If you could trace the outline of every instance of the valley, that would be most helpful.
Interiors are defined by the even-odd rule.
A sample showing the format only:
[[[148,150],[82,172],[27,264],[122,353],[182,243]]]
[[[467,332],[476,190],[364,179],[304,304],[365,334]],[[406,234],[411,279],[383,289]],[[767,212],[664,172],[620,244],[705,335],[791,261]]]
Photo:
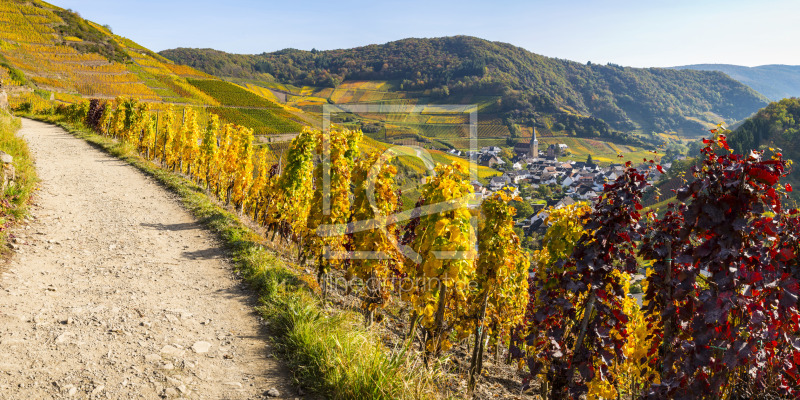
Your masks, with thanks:
[[[769,61],[744,47],[718,56],[722,62],[745,53],[762,67],[694,63],[707,55],[636,65],[685,65],[681,67],[633,67],[605,61],[617,41],[628,44],[623,53],[651,61],[671,46],[687,51],[706,38],[746,41],[748,32],[715,26],[679,44],[709,10],[686,16],[648,4],[587,4],[567,10],[561,3],[485,5],[463,30],[447,28],[458,13],[455,7],[428,24],[436,5],[403,4],[412,18],[383,4],[335,4],[321,18],[296,4],[255,2],[128,4],[103,1],[76,11],[40,0],[1,0],[0,9],[0,254],[7,260],[0,273],[0,398],[397,399],[787,399],[800,397],[800,212],[797,208],[800,110],[798,68]],[[528,6],[524,24],[492,25],[490,19]],[[93,16],[111,17],[108,9],[126,14],[118,31]],[[481,38],[479,26],[495,26],[485,38],[513,38],[512,43]],[[561,57],[574,47],[584,49],[579,62]],[[659,18],[633,18],[638,8],[649,8]],[[741,5],[716,5],[729,17]],[[405,28],[392,32],[392,18]],[[369,30],[374,19],[387,25]],[[646,20],[646,29],[627,29]]]

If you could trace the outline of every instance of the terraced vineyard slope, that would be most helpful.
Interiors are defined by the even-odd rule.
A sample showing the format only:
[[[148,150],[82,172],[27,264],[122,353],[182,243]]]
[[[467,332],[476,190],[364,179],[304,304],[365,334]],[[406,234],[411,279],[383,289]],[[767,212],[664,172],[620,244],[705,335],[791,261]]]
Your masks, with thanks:
[[[15,0],[0,2],[0,75],[4,88],[10,91],[12,103],[23,101],[34,95],[67,103],[75,103],[84,98],[110,98],[126,96],[153,103],[155,108],[164,107],[155,104],[174,103],[184,107],[213,108],[225,121],[254,127],[257,134],[297,132],[306,124],[303,118],[285,107],[236,85],[227,84],[212,76],[187,66],[178,65],[126,38],[113,34],[108,27],[83,19],[77,13],[37,0],[24,1]],[[226,99],[243,97],[240,91],[258,100],[249,102],[245,110],[240,103],[232,104]]]

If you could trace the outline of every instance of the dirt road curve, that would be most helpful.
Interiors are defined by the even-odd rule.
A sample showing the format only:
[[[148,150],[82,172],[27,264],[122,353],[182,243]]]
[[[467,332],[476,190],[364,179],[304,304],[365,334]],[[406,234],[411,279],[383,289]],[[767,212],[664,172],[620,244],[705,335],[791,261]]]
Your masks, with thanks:
[[[13,244],[19,248],[11,263],[0,270],[0,399],[152,399],[162,397],[210,399],[261,399],[270,388],[277,388],[282,397],[294,398],[285,375],[274,360],[252,307],[252,298],[234,278],[219,244],[182,209],[174,196],[131,167],[96,150],[58,128],[25,119],[20,135],[28,140],[42,181],[30,223],[17,230]]]

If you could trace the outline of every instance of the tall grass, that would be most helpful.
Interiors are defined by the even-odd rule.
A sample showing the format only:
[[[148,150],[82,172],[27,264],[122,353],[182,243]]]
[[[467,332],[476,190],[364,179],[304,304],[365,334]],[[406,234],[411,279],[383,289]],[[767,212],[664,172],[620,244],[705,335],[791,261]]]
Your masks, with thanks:
[[[161,168],[137,155],[134,148],[93,133],[81,126],[74,126],[62,121],[56,116],[31,116],[44,121],[56,123],[80,138],[136,167],[179,195],[185,207],[203,224],[218,235],[227,248],[239,273],[259,295],[259,311],[268,323],[278,352],[293,372],[293,376],[302,387],[331,399],[438,399],[436,375],[425,369],[417,359],[402,349],[387,349],[376,334],[363,328],[362,316],[349,312],[325,309],[318,298],[289,264],[264,248],[264,239],[245,226],[235,215],[214,202],[200,186],[176,174]]]
[[[434,390],[436,375],[423,367],[420,360],[408,354],[404,348],[389,350],[383,346],[377,334],[363,327],[363,317],[350,313],[325,310],[319,302],[288,269],[264,267],[274,263],[266,259],[263,252],[257,252],[248,257],[249,268],[245,277],[261,288],[263,306],[258,308],[278,338],[277,351],[282,354],[298,380],[315,392],[328,394],[331,399],[413,399],[436,398]]]
[[[37,182],[37,178],[33,160],[26,142],[15,134],[21,127],[21,121],[4,110],[0,110],[0,149],[13,157],[13,163],[16,173],[16,178],[13,183],[7,186],[3,192],[0,201],[0,244],[5,244],[6,238],[6,228],[15,222],[22,219],[27,213],[29,200]]]

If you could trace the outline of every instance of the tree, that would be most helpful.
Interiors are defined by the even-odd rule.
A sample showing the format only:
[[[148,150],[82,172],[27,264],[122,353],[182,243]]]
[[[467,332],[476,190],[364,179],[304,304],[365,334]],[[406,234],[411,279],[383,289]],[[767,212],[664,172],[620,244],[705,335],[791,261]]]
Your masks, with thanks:
[[[705,146],[702,141],[703,140],[694,140],[696,141],[689,142],[687,152],[687,157],[697,157],[701,155],[701,151]]]
[[[553,195],[551,187],[547,185],[539,185],[536,190],[535,193],[537,198],[540,199],[547,199],[551,197]]]
[[[595,165],[592,157],[591,154],[588,154],[587,157],[586,162],[585,162],[587,166],[593,166]]]
[[[513,152],[510,148],[507,148],[503,147],[502,149],[501,147],[500,157],[505,161],[510,163],[510,162],[515,156]]]

